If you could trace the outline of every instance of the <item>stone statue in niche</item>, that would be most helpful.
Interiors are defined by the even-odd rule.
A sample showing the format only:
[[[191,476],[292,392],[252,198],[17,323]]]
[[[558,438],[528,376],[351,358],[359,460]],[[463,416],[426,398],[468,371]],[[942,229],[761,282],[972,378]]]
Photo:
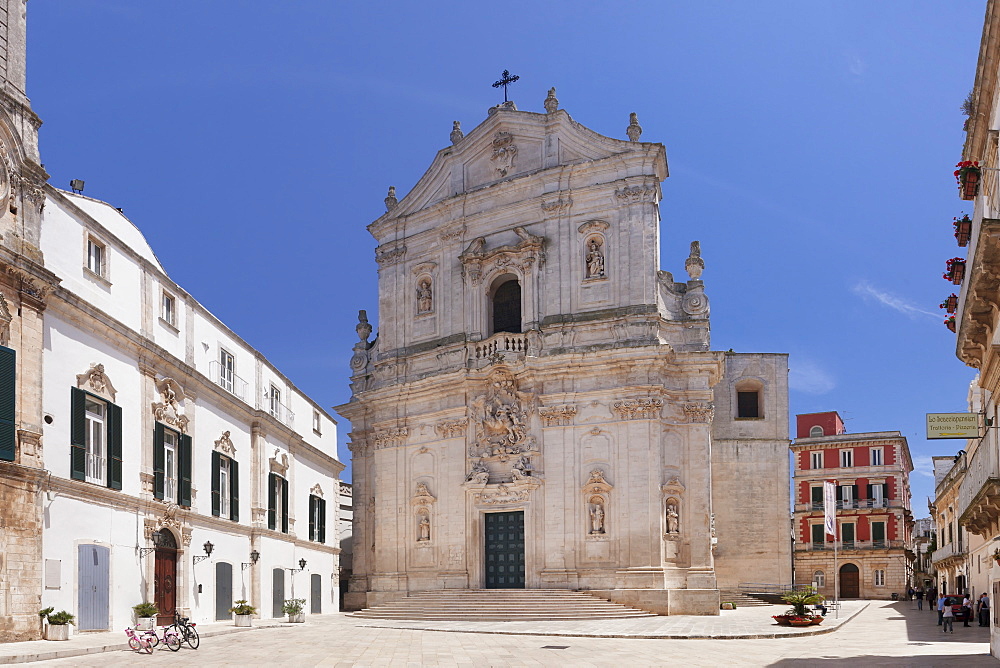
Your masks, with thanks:
[[[600,240],[595,237],[590,239],[587,246],[586,261],[587,270],[586,275],[587,278],[596,278],[605,276],[605,260]]]
[[[590,535],[605,534],[605,513],[603,501],[600,497],[593,497],[590,501],[590,508],[591,526]]]
[[[428,313],[433,310],[433,299],[431,283],[430,279],[426,278],[422,278],[419,282],[417,288],[417,310],[418,314]]]
[[[666,514],[667,532],[669,534],[675,534],[679,533],[679,515],[677,505],[671,502],[667,506]]]
[[[430,533],[431,527],[429,517],[425,514],[421,514],[418,525],[418,541],[430,541]]]

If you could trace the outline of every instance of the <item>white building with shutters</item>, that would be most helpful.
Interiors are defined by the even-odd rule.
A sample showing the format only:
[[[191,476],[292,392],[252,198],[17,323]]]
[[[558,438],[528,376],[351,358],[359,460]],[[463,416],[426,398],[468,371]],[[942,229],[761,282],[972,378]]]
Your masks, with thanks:
[[[61,279],[50,295],[45,309],[42,397],[47,478],[42,486],[45,519],[43,543],[44,577],[41,605],[74,612],[79,630],[120,628],[132,622],[132,605],[153,600],[164,616],[178,608],[200,621],[227,619],[233,600],[248,599],[264,618],[282,617],[281,604],[289,598],[305,598],[307,613],[338,610],[339,574],[336,522],[341,464],[336,458],[336,424],[330,416],[248,344],[169,278],[139,230],[119,211],[104,202],[49,187],[42,221],[41,244],[46,267]]]

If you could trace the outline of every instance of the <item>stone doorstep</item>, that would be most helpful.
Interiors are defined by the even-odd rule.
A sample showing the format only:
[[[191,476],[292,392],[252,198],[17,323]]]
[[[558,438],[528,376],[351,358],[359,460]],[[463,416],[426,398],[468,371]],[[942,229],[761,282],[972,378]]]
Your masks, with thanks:
[[[0,644],[0,665],[6,665],[42,661],[116,651],[131,650],[123,630],[119,632],[76,633],[67,641],[29,641]],[[228,624],[198,624],[199,638],[205,638],[258,629],[273,628],[292,625],[278,620],[269,620],[265,621],[255,620],[252,627],[238,627]],[[73,646],[74,641],[81,640],[85,642],[97,639],[111,640],[115,635],[125,639],[86,646]],[[36,642],[54,646],[51,650],[33,651],[37,649]]]

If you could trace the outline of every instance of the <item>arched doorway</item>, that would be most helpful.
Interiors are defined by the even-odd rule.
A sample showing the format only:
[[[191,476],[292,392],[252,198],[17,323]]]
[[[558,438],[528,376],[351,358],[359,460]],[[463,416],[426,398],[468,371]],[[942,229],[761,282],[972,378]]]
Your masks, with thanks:
[[[860,575],[858,567],[850,563],[842,565],[839,571],[840,581],[839,593],[841,598],[860,598]]]
[[[174,613],[177,605],[176,596],[177,572],[177,542],[175,537],[168,529],[161,529],[153,539],[154,545],[156,545],[154,571],[154,602],[158,609],[157,624],[162,625],[172,624],[174,620]]]
[[[503,332],[516,333],[521,333],[521,287],[516,278],[510,277],[505,277],[495,286],[492,296],[492,334]]]

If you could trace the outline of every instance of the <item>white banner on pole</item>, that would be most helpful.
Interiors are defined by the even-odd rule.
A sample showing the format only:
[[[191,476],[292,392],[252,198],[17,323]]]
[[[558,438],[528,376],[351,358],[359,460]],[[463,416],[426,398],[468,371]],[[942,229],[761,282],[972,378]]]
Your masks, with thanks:
[[[836,487],[833,482],[827,481],[824,484],[824,515],[825,533],[836,538],[835,522],[836,512]]]

